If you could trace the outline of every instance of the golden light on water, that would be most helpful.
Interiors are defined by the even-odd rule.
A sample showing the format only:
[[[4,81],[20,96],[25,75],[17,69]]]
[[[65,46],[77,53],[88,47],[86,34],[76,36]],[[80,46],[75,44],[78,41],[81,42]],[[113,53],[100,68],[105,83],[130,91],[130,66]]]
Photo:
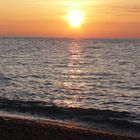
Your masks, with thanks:
[[[88,91],[86,83],[82,80],[83,76],[82,74],[86,71],[83,71],[85,70],[79,67],[82,67],[82,63],[84,63],[85,59],[82,53],[82,49],[80,45],[81,44],[76,41],[74,41],[70,44],[69,49],[69,56],[68,58],[69,60],[67,65],[69,66],[67,68],[63,70],[64,77],[65,79],[59,83],[59,88],[63,89],[66,93],[65,97],[70,96],[70,98],[65,98],[61,104],[58,100],[58,104],[59,103],[62,105],[70,107],[74,107],[75,108],[80,107],[80,104],[83,97],[83,94],[86,94]],[[81,82],[76,82],[79,81]]]
[[[81,11],[79,10],[74,10],[70,11],[70,12],[67,17],[68,20],[71,26],[76,27],[78,27],[82,24],[83,20],[83,15]]]

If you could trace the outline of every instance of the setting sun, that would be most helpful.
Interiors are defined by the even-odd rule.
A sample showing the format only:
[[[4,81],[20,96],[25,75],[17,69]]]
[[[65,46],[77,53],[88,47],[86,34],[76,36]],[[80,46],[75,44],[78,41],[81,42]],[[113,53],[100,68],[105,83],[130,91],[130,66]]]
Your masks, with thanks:
[[[83,20],[83,16],[81,12],[82,11],[74,10],[70,12],[67,18],[68,18],[68,20],[71,26],[76,27],[78,27],[82,24]]]
[[[121,2],[117,0],[57,0],[26,0],[22,1],[16,0],[0,0],[0,36],[22,36],[49,37],[76,38],[74,37],[81,38],[140,38],[140,27],[139,29],[140,21],[140,0],[121,0]]]

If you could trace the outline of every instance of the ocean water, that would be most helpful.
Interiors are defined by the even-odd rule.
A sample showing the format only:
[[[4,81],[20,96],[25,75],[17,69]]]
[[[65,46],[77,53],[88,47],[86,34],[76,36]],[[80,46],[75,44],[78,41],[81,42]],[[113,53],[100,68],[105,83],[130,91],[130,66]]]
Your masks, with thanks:
[[[96,123],[106,123],[117,126],[119,124],[131,125],[140,128],[140,40],[98,39],[60,39],[38,38],[0,38],[0,108],[1,112],[7,112],[13,114],[19,114],[53,119],[66,121],[79,122],[88,126],[92,126]]]

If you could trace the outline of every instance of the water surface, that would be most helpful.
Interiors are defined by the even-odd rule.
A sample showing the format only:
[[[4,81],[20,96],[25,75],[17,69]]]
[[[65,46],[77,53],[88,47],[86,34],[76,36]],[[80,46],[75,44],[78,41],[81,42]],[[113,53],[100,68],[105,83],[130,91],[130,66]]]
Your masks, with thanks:
[[[87,122],[97,121],[97,118],[121,120],[130,122],[139,123],[140,121],[140,40],[123,40],[81,39],[81,40],[65,39],[29,38],[0,38],[0,105],[1,111],[6,111],[12,113],[21,113],[49,117],[57,119],[57,118]]]

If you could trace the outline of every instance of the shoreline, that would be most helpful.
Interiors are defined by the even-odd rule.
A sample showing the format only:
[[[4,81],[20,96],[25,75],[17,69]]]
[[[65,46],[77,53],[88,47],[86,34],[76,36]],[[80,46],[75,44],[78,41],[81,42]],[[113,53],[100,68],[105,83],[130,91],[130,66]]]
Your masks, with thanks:
[[[109,133],[102,132],[95,129],[90,129],[82,128],[72,124],[73,125],[68,124],[50,121],[36,120],[29,119],[23,118],[10,117],[0,116],[0,140],[77,140],[102,140],[137,140],[140,138],[133,138],[125,136],[121,136]]]

